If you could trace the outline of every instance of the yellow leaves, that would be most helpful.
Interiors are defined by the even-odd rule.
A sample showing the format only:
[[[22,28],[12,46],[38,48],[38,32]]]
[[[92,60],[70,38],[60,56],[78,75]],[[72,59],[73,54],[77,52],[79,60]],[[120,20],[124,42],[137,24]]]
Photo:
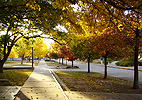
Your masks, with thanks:
[[[26,5],[27,7],[31,7],[29,8],[36,10],[37,8],[39,12],[41,10],[40,5],[36,4],[34,4],[35,2],[35,0],[29,0],[29,1]]]

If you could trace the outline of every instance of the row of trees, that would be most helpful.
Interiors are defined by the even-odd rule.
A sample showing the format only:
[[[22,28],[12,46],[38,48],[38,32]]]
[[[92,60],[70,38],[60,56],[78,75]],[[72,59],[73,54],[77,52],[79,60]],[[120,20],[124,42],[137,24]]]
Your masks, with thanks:
[[[46,43],[44,43],[42,39],[39,38],[31,39],[28,40],[24,38],[19,39],[16,43],[16,44],[12,49],[8,58],[13,58],[11,59],[19,57],[22,59],[21,64],[23,64],[23,60],[26,58],[30,60],[32,57],[32,46],[33,48],[33,53],[34,53],[33,57],[36,58],[41,58],[46,56],[47,52],[48,52]]]
[[[139,88],[138,81],[138,54],[140,53],[141,49],[141,28],[141,23],[142,5],[140,0],[132,1],[126,0],[128,1],[114,0],[94,0],[96,1],[90,0],[83,0],[79,1],[75,0],[74,1],[68,0],[73,4],[75,4],[78,8],[74,10],[70,6],[66,6],[63,1],[58,3],[65,6],[63,10],[66,15],[62,15],[63,25],[67,30],[68,32],[69,33],[64,36],[60,35],[65,42],[69,47],[74,54],[75,55],[81,58],[87,58],[89,63],[89,61],[91,56],[94,57],[94,53],[104,57],[106,63],[106,60],[108,56],[119,57],[134,57],[134,81],[133,88]],[[105,63],[105,79],[107,76],[107,67]],[[57,38],[56,34],[54,37]]]

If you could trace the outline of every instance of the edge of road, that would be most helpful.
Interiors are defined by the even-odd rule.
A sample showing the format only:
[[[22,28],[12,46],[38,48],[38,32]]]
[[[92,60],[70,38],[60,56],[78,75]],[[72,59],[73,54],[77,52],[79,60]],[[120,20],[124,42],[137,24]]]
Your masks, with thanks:
[[[135,69],[127,68],[125,66],[125,69],[122,65],[122,67],[116,67],[108,65],[107,67],[120,69],[133,70]],[[92,63],[94,65],[96,65],[104,67],[104,65]],[[137,70],[142,72],[142,70],[138,69],[140,70]]]

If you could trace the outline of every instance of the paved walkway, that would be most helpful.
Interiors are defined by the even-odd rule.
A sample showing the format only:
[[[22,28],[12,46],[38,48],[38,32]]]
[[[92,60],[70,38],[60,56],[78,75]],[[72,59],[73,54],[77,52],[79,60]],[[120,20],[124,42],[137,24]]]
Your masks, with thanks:
[[[54,79],[47,66],[45,62],[46,61],[41,60],[39,64],[35,68],[33,72],[25,83],[22,87],[15,100],[64,100],[66,99],[63,92],[62,91]]]

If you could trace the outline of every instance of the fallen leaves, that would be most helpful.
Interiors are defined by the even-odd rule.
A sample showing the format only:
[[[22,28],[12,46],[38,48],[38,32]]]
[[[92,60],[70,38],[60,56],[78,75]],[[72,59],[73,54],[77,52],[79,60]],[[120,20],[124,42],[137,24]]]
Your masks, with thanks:
[[[131,89],[131,87],[133,83],[134,82],[131,82],[120,79],[113,77],[108,76],[108,79],[103,79],[103,74],[95,73],[96,72],[89,73],[81,71],[55,71],[55,72],[63,81],[69,88],[70,90],[74,91],[91,92],[101,92],[118,93],[142,93],[142,89],[137,90]],[[142,85],[139,86],[142,88]]]

